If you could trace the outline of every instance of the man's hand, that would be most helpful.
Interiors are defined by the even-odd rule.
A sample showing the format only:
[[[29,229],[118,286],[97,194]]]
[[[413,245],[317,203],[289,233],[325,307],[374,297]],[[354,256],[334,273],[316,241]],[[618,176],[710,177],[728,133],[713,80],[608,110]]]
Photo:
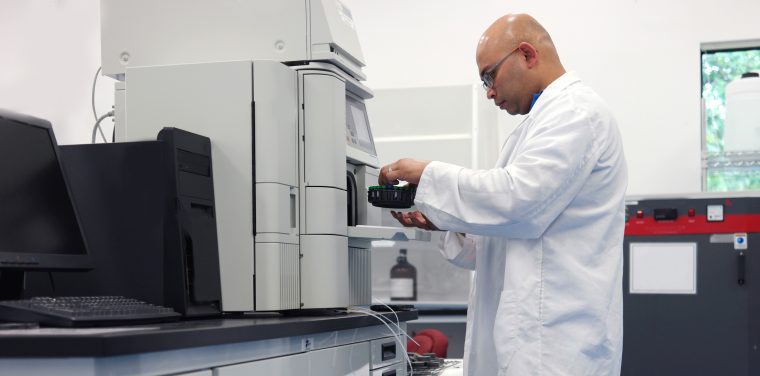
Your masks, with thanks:
[[[436,230],[440,230],[431,222],[419,211],[407,212],[401,212],[391,211],[392,216],[400,222],[400,223],[406,227],[415,227],[427,230],[438,231]]]
[[[430,161],[422,161],[409,158],[404,158],[381,168],[378,183],[381,185],[385,185],[389,184],[396,185],[402,180],[414,185],[418,184],[423,171]]]

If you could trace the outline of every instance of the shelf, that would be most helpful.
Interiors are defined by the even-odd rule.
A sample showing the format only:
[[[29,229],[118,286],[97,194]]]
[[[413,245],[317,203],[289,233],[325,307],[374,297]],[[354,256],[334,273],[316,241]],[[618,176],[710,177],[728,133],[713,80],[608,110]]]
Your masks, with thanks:
[[[725,152],[703,155],[702,160],[702,168],[718,169],[739,168],[760,168],[760,151],[734,151],[730,152]]]
[[[418,241],[429,242],[431,239],[431,232],[429,231],[414,228],[375,226],[349,226],[348,230],[349,246],[364,248],[370,248],[372,240],[404,241]]]
[[[426,311],[466,311],[468,303],[465,301],[431,301],[427,300],[421,301],[391,301],[387,299],[380,299],[380,302],[388,305],[399,304],[405,304],[414,305],[415,309],[421,312]],[[376,302],[375,302],[375,304],[381,304]]]

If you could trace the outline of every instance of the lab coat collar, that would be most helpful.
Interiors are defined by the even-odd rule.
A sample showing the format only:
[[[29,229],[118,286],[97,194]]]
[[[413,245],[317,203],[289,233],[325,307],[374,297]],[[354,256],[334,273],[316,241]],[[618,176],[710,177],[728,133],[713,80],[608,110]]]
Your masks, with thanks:
[[[541,109],[545,103],[549,102],[567,88],[573,84],[581,81],[575,72],[567,72],[556,79],[545,88],[529,112],[529,116],[535,113]]]

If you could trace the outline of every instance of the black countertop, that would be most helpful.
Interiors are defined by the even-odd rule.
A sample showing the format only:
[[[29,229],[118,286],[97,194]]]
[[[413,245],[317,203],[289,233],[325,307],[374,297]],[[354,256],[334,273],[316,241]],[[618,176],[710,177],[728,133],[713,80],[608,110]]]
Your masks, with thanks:
[[[381,325],[378,319],[366,315],[354,313],[335,313],[330,315],[316,316],[301,316],[291,317],[275,315],[263,316],[240,316],[232,318],[193,320],[157,324],[119,327],[74,329],[65,328],[12,329],[0,330],[0,357],[100,357],[151,352],[279,338]],[[401,322],[418,319],[417,310],[396,312]],[[394,315],[390,313],[382,313],[385,317],[395,321]]]

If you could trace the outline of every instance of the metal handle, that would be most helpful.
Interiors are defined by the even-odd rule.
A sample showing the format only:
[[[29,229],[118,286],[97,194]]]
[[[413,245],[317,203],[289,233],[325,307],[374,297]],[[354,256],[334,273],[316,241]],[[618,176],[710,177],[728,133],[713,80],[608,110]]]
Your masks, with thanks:
[[[746,257],[744,253],[739,251],[738,256],[738,281],[737,281],[740,286],[742,286],[745,284],[745,280],[746,266],[745,268],[746,261]]]

